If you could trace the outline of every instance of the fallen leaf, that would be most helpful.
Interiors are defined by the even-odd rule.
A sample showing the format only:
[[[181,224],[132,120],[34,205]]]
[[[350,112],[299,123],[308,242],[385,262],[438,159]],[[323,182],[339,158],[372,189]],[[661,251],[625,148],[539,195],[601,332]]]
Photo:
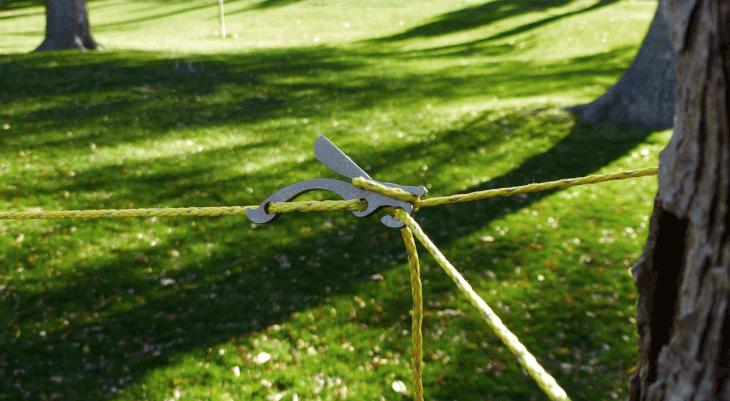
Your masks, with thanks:
[[[407,392],[407,388],[405,384],[401,381],[394,381],[391,386],[393,390],[394,391],[400,394],[404,394]]]

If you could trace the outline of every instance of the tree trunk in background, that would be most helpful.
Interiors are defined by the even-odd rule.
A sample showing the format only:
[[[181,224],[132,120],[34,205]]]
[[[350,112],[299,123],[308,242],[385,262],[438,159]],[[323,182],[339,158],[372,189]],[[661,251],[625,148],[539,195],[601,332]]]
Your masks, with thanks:
[[[630,126],[642,129],[666,129],[672,127],[674,119],[677,53],[670,40],[669,27],[663,16],[662,9],[662,0],[659,6],[643,42],[634,60],[618,82],[599,98],[588,104],[569,107],[568,111],[578,115],[580,119],[591,124],[610,123]]]
[[[637,322],[639,337],[639,363],[630,380],[630,401],[730,400],[730,220],[730,128],[728,124],[728,91],[730,72],[730,3],[726,0],[666,0],[666,16],[678,54],[677,114],[672,140],[660,155],[659,187],[650,224],[650,231],[643,253],[632,270],[638,292]]]
[[[46,34],[45,39],[42,43],[35,51],[45,51],[67,49],[92,50],[98,50],[102,48],[94,41],[91,35],[91,30],[89,24],[87,6],[87,0],[46,0]]]

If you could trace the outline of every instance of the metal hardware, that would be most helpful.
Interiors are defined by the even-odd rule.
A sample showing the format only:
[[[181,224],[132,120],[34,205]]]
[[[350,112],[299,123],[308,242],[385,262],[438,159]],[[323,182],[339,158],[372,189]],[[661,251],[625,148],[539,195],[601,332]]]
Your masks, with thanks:
[[[292,184],[279,190],[264,200],[258,208],[246,210],[247,217],[255,223],[262,224],[274,221],[280,215],[276,213],[269,213],[267,209],[270,202],[287,202],[306,192],[319,189],[328,190],[337,194],[346,200],[359,199],[367,202],[367,209],[360,211],[353,211],[354,215],[358,217],[370,216],[386,207],[400,208],[412,215],[414,211],[413,204],[375,192],[356,187],[349,182],[327,178],[317,179],[307,180]],[[315,155],[318,160],[333,171],[348,178],[363,177],[375,181],[345,154],[324,136],[319,136],[315,143]],[[381,184],[403,190],[417,196],[424,196],[427,192],[425,187],[402,186],[390,183],[378,182]],[[390,215],[381,217],[381,222],[388,227],[401,228],[404,224]]]

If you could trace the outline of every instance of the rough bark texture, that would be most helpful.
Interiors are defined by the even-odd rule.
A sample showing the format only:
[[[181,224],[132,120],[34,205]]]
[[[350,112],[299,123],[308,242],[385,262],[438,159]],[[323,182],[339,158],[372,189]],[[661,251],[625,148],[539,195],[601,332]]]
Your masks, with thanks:
[[[608,123],[627,125],[637,128],[656,129],[666,129],[672,127],[674,118],[677,54],[670,40],[669,27],[663,16],[661,1],[644,40],[634,60],[618,82],[599,98],[588,104],[567,108],[582,120],[593,124]]]
[[[730,254],[729,206],[730,198],[730,128],[728,124],[728,90],[730,71],[728,60],[730,45],[730,3],[726,0],[666,0],[666,14],[678,55],[677,115],[672,139],[660,156],[659,187],[650,224],[650,233],[641,257],[632,270],[639,294],[637,318],[640,360],[630,380],[630,401],[730,400]]]
[[[43,43],[34,51],[45,51],[67,49],[90,50],[99,50],[100,46],[92,38],[88,19],[87,0],[46,0],[46,34]]]

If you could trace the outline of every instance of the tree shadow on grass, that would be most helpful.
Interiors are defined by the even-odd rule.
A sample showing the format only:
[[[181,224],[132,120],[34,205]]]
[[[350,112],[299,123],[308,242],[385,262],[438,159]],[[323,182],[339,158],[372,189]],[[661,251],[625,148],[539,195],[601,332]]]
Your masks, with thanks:
[[[286,7],[292,5],[303,2],[301,0],[265,0],[246,5],[239,9],[231,10],[226,11],[226,15],[234,15],[247,12],[265,10],[269,9]]]
[[[303,0],[265,0],[260,2],[249,8],[249,9],[254,9],[259,10],[273,8],[283,7],[298,3]]]
[[[582,9],[548,17],[540,20],[531,22],[523,25],[485,38],[459,43],[407,51],[401,54],[413,57],[466,57],[475,55],[486,56],[494,56],[503,55],[512,52],[524,51],[526,45],[532,41],[531,38],[526,38],[521,45],[504,43],[496,44],[492,42],[530,31],[565,18],[592,11],[607,5],[611,3],[600,1],[590,6]],[[383,41],[400,40],[396,34],[396,39],[391,39],[393,37],[376,39],[373,41]],[[619,49],[613,49],[613,53]],[[632,46],[631,50],[636,50]]]
[[[0,12],[5,11],[10,11],[9,15],[0,16],[0,21],[15,18],[37,16],[45,15],[44,0],[26,0],[22,1],[6,0],[0,0]],[[94,2],[91,4],[90,11],[92,15],[97,11],[105,8],[112,7],[116,4],[112,1],[108,2]],[[22,33],[22,35],[33,35],[44,34],[44,31],[29,32],[27,31]],[[38,11],[25,10],[29,8],[38,8]]]
[[[45,3],[44,0],[0,0],[0,11],[13,10],[17,10],[25,8],[39,7],[43,7]]]
[[[518,35],[560,20],[566,18],[596,10],[610,4],[604,0],[598,0],[598,2],[588,7],[582,9],[548,17],[537,21],[531,22],[504,32],[482,39],[484,41],[492,41],[506,38],[511,36]]]
[[[431,22],[385,38],[376,39],[376,41],[397,41],[415,38],[426,38],[450,34],[477,28],[491,24],[500,20],[514,17],[526,13],[544,11],[550,8],[563,6],[574,0],[552,0],[548,1],[536,0],[496,0],[443,14]]]
[[[23,17],[38,16],[46,14],[42,11],[37,11],[39,12],[33,12],[15,13],[8,15],[0,16],[0,21],[7,20],[15,18]],[[35,32],[34,35],[36,34]]]
[[[96,31],[113,30],[118,30],[128,25],[163,19],[207,8],[209,8],[213,11],[218,9],[218,2],[207,2],[178,9],[160,12],[146,16],[133,19],[126,19],[115,22],[103,24],[92,24],[92,29]],[[161,6],[158,5],[149,7],[149,10],[160,10]],[[241,0],[226,1],[227,5],[238,3]],[[165,2],[165,8],[169,8],[171,6],[169,2]],[[210,18],[218,18],[216,14],[212,14]],[[93,13],[94,9],[90,9],[90,13]],[[176,2],[180,4],[184,2]]]
[[[44,104],[32,111],[7,115],[11,125],[21,124],[30,128],[23,136],[55,129],[87,131],[87,137],[78,136],[73,140],[85,145],[94,143],[112,146],[118,143],[141,139],[173,129],[178,129],[260,121],[294,115],[317,115],[319,106],[311,101],[313,97],[325,94],[330,97],[344,96],[358,92],[376,90],[357,86],[339,87],[335,85],[302,83],[289,85],[276,82],[281,77],[307,77],[313,74],[335,73],[359,67],[359,61],[346,61],[328,56],[329,49],[318,49],[314,51],[293,51],[220,60],[215,57],[200,58],[189,65],[186,60],[161,58],[143,53],[133,56],[110,53],[90,55],[66,52],[52,55],[0,56],[1,83],[4,90],[0,94],[3,103],[17,105],[43,98]],[[128,135],[107,135],[114,126],[131,126],[140,128],[126,131]],[[41,147],[60,142],[68,143],[68,138],[49,140],[39,140],[31,146]],[[0,139],[6,144],[14,139],[14,135],[6,130]],[[67,96],[73,97],[73,101],[61,103],[47,100]]]
[[[627,47],[600,54],[547,64],[524,61],[484,64],[471,69],[452,67],[429,73],[400,74],[396,77],[382,76],[375,71],[365,77],[358,73],[376,57],[426,57],[409,53],[383,54],[357,54],[326,48],[277,51],[230,57],[208,56],[195,57],[190,65],[194,72],[189,74],[187,60],[155,56],[147,53],[105,53],[92,55],[66,52],[50,55],[46,53],[17,56],[0,56],[0,99],[11,108],[35,102],[40,103],[30,111],[0,113],[11,126],[24,126],[25,132],[3,131],[0,140],[4,146],[10,146],[20,138],[38,137],[27,145],[33,148],[69,142],[69,138],[43,136],[45,132],[62,130],[74,133],[73,143],[84,148],[92,143],[106,146],[153,137],[174,130],[257,122],[282,118],[322,116],[364,110],[388,102],[416,104],[426,98],[457,99],[483,95],[509,93],[511,97],[526,97],[593,86],[607,77],[620,76],[634,49]],[[121,135],[108,135],[115,127],[137,127]],[[323,75],[339,78],[322,80]]]
[[[610,4],[610,3],[602,0],[586,8],[549,17],[520,26],[488,37],[467,42],[412,51],[412,54],[416,54],[428,57],[435,55],[442,56],[468,56],[476,54],[484,55],[505,53],[509,50],[515,50],[517,45],[511,44],[495,44],[491,42],[503,39],[530,31],[565,18],[592,11]],[[615,52],[617,49],[611,50]]]

